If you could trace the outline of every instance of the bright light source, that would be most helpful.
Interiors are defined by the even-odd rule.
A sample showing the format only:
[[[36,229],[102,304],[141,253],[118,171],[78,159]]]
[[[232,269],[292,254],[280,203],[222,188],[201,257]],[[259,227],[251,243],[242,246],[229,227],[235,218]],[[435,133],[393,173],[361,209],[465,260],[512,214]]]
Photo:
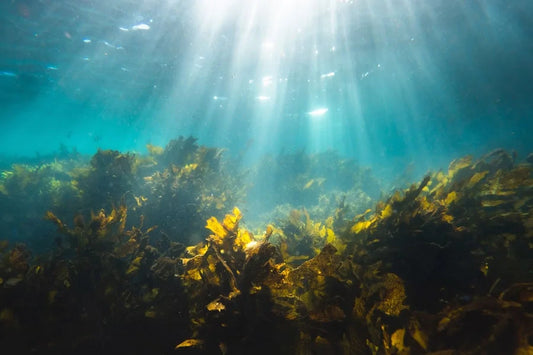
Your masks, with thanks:
[[[272,50],[274,47],[274,43],[270,41],[266,41],[262,43],[262,47],[267,50]]]
[[[335,72],[330,72],[326,74],[322,74],[321,77],[322,79],[331,77],[335,76]]]
[[[150,28],[150,26],[144,23],[140,23],[142,24],[135,25],[131,27],[131,30],[135,31],[142,30],[149,30]]]
[[[266,76],[262,78],[262,82],[263,86],[267,86],[272,84],[273,79],[272,76]]]
[[[318,117],[322,116],[328,112],[328,109],[326,108],[321,108],[308,112],[308,115],[312,117]]]

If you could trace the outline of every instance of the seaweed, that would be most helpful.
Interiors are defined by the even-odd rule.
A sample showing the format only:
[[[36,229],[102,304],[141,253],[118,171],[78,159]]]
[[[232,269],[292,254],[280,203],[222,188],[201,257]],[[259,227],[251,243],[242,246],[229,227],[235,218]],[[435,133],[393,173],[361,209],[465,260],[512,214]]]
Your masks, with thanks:
[[[196,139],[190,137],[186,139],[181,137],[177,140],[172,140],[156,158],[158,170],[143,178],[144,182],[138,193],[145,199],[138,206],[138,213],[143,214],[150,224],[158,225],[161,231],[181,242],[192,243],[202,240],[206,235],[202,232],[205,220],[212,216],[222,217],[223,211],[234,205],[243,198],[246,186],[242,184],[243,174],[232,170],[229,162],[222,163],[222,150],[196,145]]]
[[[286,353],[304,353],[309,349],[337,349],[335,342],[340,335],[318,330],[332,323],[342,323],[352,308],[342,301],[349,301],[355,286],[343,284],[346,279],[341,267],[341,256],[331,244],[326,244],[318,255],[295,268],[284,262],[282,252],[269,241],[275,230],[270,226],[263,236],[257,239],[248,231],[238,227],[242,215],[236,207],[232,214],[226,215],[222,223],[214,218],[208,220],[207,226],[213,233],[204,243],[188,250],[190,257],[183,260],[185,269],[182,278],[189,295],[189,313],[191,320],[191,338],[185,339],[177,345],[177,349],[195,348],[207,352],[216,351],[223,343],[223,348],[230,353],[240,353],[259,350],[258,345],[262,347],[261,351],[282,351]],[[284,339],[284,343],[266,343],[267,339]],[[300,337],[294,336],[300,332]]]
[[[148,349],[141,335],[150,333],[154,340],[149,349],[168,350],[171,336],[161,330],[174,325],[178,330],[186,324],[182,318],[168,319],[167,312],[184,313],[184,298],[179,280],[174,276],[176,270],[170,275],[160,270],[168,269],[164,264],[177,265],[177,259],[166,252],[160,252],[149,244],[149,235],[154,228],[135,227],[125,229],[127,210],[122,206],[107,213],[103,211],[92,215],[86,224],[81,217],[76,217],[73,228],[67,226],[50,211],[46,217],[58,227],[58,233],[65,236],[65,241],[58,243],[56,249],[48,257],[32,260],[23,247],[18,245],[6,252],[0,267],[0,275],[3,281],[0,290],[1,311],[0,324],[2,331],[0,342],[5,349],[17,349],[19,353],[34,352],[40,353],[61,352],[89,353],[95,351],[136,351],[140,348]],[[131,339],[123,336],[124,331],[135,337]],[[170,250],[178,246],[169,242]],[[140,341],[135,340],[136,333]]]
[[[244,227],[242,211],[233,205],[243,193],[242,175],[223,160],[221,150],[199,146],[194,139],[179,138],[165,149],[149,146],[149,157],[99,150],[89,166],[66,169],[66,165],[14,168],[4,173],[1,198],[25,209],[20,200],[42,188],[40,204],[49,204],[50,210],[41,214],[39,227],[46,223],[57,230],[47,234],[53,247],[48,253],[37,252],[15,241],[0,242],[0,347],[17,353],[181,353],[264,353],[301,354],[317,353],[400,354],[504,353],[527,354],[533,350],[533,252],[533,182],[531,162],[518,162],[515,156],[499,149],[476,160],[470,156],[453,161],[446,172],[430,173],[405,190],[397,190],[368,210],[364,199],[333,194],[336,207],[278,208],[282,217],[267,224],[265,230],[254,234]],[[329,183],[311,169],[308,158],[302,153],[292,160],[306,181],[302,191],[321,188]],[[58,191],[48,188],[52,177],[62,182]],[[99,184],[116,183],[117,190],[96,189]],[[361,201],[360,207],[348,207]]]
[[[212,215],[221,216],[224,210],[232,206],[243,198],[246,187],[242,182],[243,174],[233,169],[231,163],[223,159],[223,150],[198,145],[195,138],[179,138],[170,142],[165,149],[147,144],[148,155],[127,153],[111,150],[98,150],[89,160],[79,155],[70,155],[34,165],[13,165],[10,170],[4,171],[0,179],[0,210],[3,214],[0,227],[6,239],[28,241],[41,250],[49,248],[48,240],[52,238],[53,231],[42,217],[48,209],[62,219],[69,220],[80,214],[85,215],[102,209],[110,210],[119,205],[126,205],[135,221],[143,215],[149,225],[159,225],[159,230],[175,241],[196,242],[204,238],[203,227],[204,221]]]
[[[378,180],[369,169],[361,166],[353,160],[341,158],[338,154],[332,151],[316,154],[309,154],[302,151],[294,153],[281,153],[275,157],[267,156],[258,163],[252,173],[253,185],[248,194],[250,205],[250,212],[254,214],[254,218],[262,220],[272,220],[281,218],[291,210],[305,208],[315,219],[326,220],[341,204],[347,213],[352,215],[363,211],[371,207],[379,196],[383,188],[383,183]]]
[[[494,348],[494,354],[529,349],[523,334],[531,333],[531,325],[528,321],[527,297],[510,306],[502,301],[502,296],[518,285],[530,283],[533,266],[530,220],[533,185],[531,178],[531,165],[515,163],[511,156],[502,150],[497,150],[476,161],[468,157],[451,162],[447,175],[441,172],[427,176],[419,183],[402,193],[398,192],[386,201],[378,204],[375,213],[358,216],[346,237],[352,236],[347,250],[353,261],[363,269],[374,269],[378,275],[394,273],[404,283],[406,299],[411,315],[395,320],[368,323],[369,329],[374,329],[373,346],[381,351],[399,351],[403,353],[416,353],[420,351],[453,351],[483,354]],[[509,336],[518,330],[520,339],[509,340]],[[424,324],[416,326],[414,331],[412,324]]]
[[[3,238],[13,241],[30,242],[32,247],[39,251],[49,246],[48,236],[54,232],[49,229],[47,224],[43,222],[42,217],[47,209],[53,209],[61,214],[69,214],[71,207],[70,201],[76,201],[80,198],[79,191],[71,180],[70,172],[83,164],[76,160],[67,159],[61,161],[57,160],[39,165],[27,165],[15,164],[8,170],[3,171],[0,180],[0,213],[2,217],[0,221],[0,228]]]
[[[135,171],[135,163],[136,159],[135,155],[129,153],[125,154],[112,150],[99,150],[91,159],[88,167],[78,169],[74,174],[74,183],[81,193],[82,211],[85,212],[92,210],[107,209],[124,202],[126,193],[131,192],[134,188],[136,184]]]

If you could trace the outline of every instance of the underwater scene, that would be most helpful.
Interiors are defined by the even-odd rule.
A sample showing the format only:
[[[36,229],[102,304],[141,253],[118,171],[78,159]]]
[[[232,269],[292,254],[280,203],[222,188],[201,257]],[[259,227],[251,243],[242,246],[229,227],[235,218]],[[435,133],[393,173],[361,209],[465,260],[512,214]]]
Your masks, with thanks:
[[[533,354],[533,1],[523,0],[5,0],[0,3],[0,352],[4,354],[434,354]]]

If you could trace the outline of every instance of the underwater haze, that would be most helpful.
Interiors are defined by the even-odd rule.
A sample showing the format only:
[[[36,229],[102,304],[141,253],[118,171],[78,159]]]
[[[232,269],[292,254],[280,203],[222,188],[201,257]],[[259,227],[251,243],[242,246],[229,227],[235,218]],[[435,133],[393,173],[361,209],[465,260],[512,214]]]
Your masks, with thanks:
[[[450,159],[465,154],[479,154],[501,147],[524,153],[531,151],[532,67],[532,4],[528,1],[319,1],[177,1],[7,1],[1,3],[0,92],[2,156],[46,154],[58,149],[60,144],[91,154],[99,148],[144,151],[145,143],[163,144],[180,135],[192,135],[208,145],[227,148],[251,162],[263,153],[302,149],[311,152],[333,149],[370,166],[401,166],[413,162],[420,171],[445,166]]]
[[[0,352],[8,354],[404,354],[533,354],[533,0],[0,0],[0,330]]]

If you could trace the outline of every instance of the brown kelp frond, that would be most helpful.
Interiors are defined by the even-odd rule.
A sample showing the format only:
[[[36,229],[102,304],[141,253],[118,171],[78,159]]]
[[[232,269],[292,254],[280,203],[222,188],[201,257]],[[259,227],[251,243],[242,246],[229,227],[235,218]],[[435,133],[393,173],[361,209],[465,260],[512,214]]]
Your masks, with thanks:
[[[533,330],[531,273],[533,269],[533,194],[532,165],[517,162],[514,156],[499,149],[477,160],[469,157],[453,161],[447,171],[429,174],[411,187],[393,193],[371,209],[347,209],[351,194],[335,201],[336,208],[324,217],[314,209],[282,207],[283,215],[256,235],[244,228],[244,214],[237,208],[229,209],[231,188],[224,179],[228,170],[217,165],[219,153],[197,145],[194,140],[184,140],[167,150],[167,160],[176,159],[160,171],[162,151],[154,151],[151,165],[138,165],[131,170],[134,184],[141,184],[141,190],[127,193],[135,207],[72,208],[72,217],[53,209],[45,215],[59,230],[45,235],[58,237],[55,249],[48,254],[33,256],[25,245],[0,242],[0,323],[2,344],[16,345],[19,352],[78,352],[97,347],[128,352],[151,351],[155,352],[323,354],[338,353],[376,354],[531,353]],[[328,181],[305,175],[301,191],[320,190]],[[99,158],[119,165],[113,152]],[[90,173],[66,175],[79,183]],[[196,240],[189,247],[175,240]],[[154,219],[164,223],[154,233]],[[139,218],[148,207],[154,215]],[[8,210],[2,220],[10,220]]]

